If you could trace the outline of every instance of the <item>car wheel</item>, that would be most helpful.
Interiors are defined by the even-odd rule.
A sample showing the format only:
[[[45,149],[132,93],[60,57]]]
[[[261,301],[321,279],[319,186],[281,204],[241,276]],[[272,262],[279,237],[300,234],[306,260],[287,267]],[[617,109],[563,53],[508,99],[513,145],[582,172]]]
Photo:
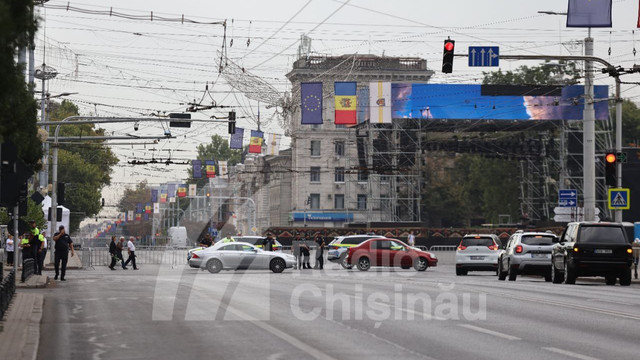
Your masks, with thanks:
[[[340,256],[339,261],[340,264],[343,268],[348,269],[352,269],[353,267],[353,265],[347,263],[346,255],[348,255],[345,252],[344,254]]]
[[[509,262],[508,264],[507,272],[508,276],[508,280],[511,281],[515,281],[517,277],[517,273],[511,266]]]
[[[270,261],[270,270],[275,273],[279,273],[283,272],[286,267],[285,261],[281,258],[275,258]]]
[[[361,271],[368,271],[370,268],[370,260],[366,257],[362,256],[364,257],[360,257],[357,262],[357,268]]]
[[[426,259],[422,257],[418,257],[415,262],[414,267],[416,271],[423,271],[427,270],[428,266],[428,263]]]
[[[544,278],[545,282],[550,282],[552,281],[552,277],[551,272],[547,272],[549,273],[544,274]]]
[[[610,275],[606,275],[605,278],[606,284],[611,286],[616,284],[617,279],[615,275],[616,274],[608,274]]]
[[[623,286],[630,286],[632,277],[631,267],[622,273],[620,277],[620,285]]]
[[[503,270],[502,260],[499,260],[498,263],[498,280],[504,281],[506,279],[507,273],[504,271]]]
[[[564,280],[564,273],[560,272],[555,266],[552,261],[551,270],[551,275],[552,283],[557,284],[559,284],[563,282]]]
[[[221,261],[217,259],[210,259],[206,264],[206,269],[211,273],[217,273],[221,271],[223,266]]]
[[[466,271],[468,270],[460,269],[456,268],[456,275],[459,276],[466,276],[468,272]]]
[[[575,284],[577,278],[575,269],[571,266],[570,265],[568,260],[565,260],[564,267],[564,283],[567,284]]]

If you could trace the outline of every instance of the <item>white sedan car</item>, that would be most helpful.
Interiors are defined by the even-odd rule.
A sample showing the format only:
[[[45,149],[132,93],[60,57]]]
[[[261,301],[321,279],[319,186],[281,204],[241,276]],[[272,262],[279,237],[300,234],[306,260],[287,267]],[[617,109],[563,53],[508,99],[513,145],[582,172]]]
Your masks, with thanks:
[[[251,244],[243,242],[230,242],[228,243],[217,243],[213,246],[205,249],[193,252],[189,262],[190,267],[199,267],[207,270],[212,273],[217,273],[224,270],[263,269],[268,269],[276,273],[281,273],[284,269],[293,267],[295,263],[295,259],[293,255],[287,254],[281,252],[267,251],[258,248]]]

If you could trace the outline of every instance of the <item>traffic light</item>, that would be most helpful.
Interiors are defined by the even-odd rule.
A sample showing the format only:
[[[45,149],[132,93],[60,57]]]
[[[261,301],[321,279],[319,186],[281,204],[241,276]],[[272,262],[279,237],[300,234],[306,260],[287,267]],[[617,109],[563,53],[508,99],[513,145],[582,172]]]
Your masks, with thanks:
[[[101,206],[104,207],[105,205],[105,199],[103,198],[101,198]]]
[[[65,205],[65,183],[59,182],[57,185],[57,204],[60,205]]]
[[[228,133],[231,134],[235,134],[236,124],[236,115],[235,111],[231,111],[230,113],[229,111],[228,122]]]
[[[605,153],[605,181],[607,186],[613,187],[617,186],[617,174],[616,170],[617,166],[617,158],[616,153],[612,152]]]
[[[444,42],[443,58],[442,69],[442,73],[452,73],[454,56],[455,44],[454,40],[447,39]]]

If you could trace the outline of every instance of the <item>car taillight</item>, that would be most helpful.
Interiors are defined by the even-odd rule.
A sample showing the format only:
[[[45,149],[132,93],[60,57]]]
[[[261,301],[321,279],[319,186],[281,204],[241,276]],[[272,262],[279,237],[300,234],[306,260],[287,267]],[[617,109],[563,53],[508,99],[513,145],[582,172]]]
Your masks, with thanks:
[[[488,246],[489,250],[491,250],[495,251],[499,249],[499,248],[495,243],[494,245]]]
[[[460,250],[465,250],[467,247],[463,245],[459,245],[457,249]]]
[[[523,252],[523,248],[522,245],[517,245],[515,249],[516,254],[517,253],[521,253]]]
[[[198,258],[200,257],[196,254],[192,254],[192,258]]]
[[[332,249],[334,250],[338,250],[339,247],[334,245],[333,247],[332,245]]]

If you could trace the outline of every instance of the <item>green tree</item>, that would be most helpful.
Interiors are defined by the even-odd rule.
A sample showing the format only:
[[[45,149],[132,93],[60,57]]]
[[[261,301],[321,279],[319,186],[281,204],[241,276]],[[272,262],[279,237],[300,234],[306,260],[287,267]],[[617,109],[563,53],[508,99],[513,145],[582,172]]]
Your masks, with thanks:
[[[88,217],[92,217],[98,214],[101,209],[101,189],[110,184],[112,167],[118,162],[117,156],[106,146],[103,141],[93,141],[89,144],[61,144],[58,154],[58,182],[65,183],[66,187],[64,205],[72,211],[70,222],[70,231],[77,230],[81,221]],[[55,121],[60,121],[67,117],[79,114],[78,107],[67,99],[59,103],[51,103],[49,108],[50,120]],[[104,136],[104,129],[95,129],[93,124],[61,126],[59,136]],[[56,127],[51,125],[50,129],[52,137]]]
[[[229,148],[228,141],[219,135],[213,135],[211,138],[211,143],[204,145],[202,144],[198,145],[198,152],[197,159],[203,161],[207,160],[224,161],[228,161],[228,166],[232,166],[239,163],[241,160],[242,154],[242,150],[234,150]],[[207,178],[193,179],[192,167],[188,171],[188,183],[196,183],[200,187],[204,186],[207,182]]]
[[[548,61],[537,66],[528,67],[524,65],[519,67],[514,71],[507,71],[503,73],[501,69],[493,72],[483,72],[483,84],[498,84],[521,85],[531,85],[535,86],[544,85],[570,85],[577,84],[582,76],[575,62],[566,62],[552,63]]]
[[[640,109],[635,103],[627,99],[622,102],[622,128],[623,146],[626,146],[630,144],[640,144]],[[612,111],[612,116],[615,120],[615,106]]]
[[[39,168],[39,161],[42,156],[42,146],[37,134],[37,106],[30,89],[25,85],[24,66],[16,64],[17,48],[28,46],[33,41],[33,37],[37,29],[37,23],[33,18],[33,1],[0,0],[0,70],[0,138],[0,142],[10,139],[17,145],[19,158],[23,160],[27,166],[35,170]]]

